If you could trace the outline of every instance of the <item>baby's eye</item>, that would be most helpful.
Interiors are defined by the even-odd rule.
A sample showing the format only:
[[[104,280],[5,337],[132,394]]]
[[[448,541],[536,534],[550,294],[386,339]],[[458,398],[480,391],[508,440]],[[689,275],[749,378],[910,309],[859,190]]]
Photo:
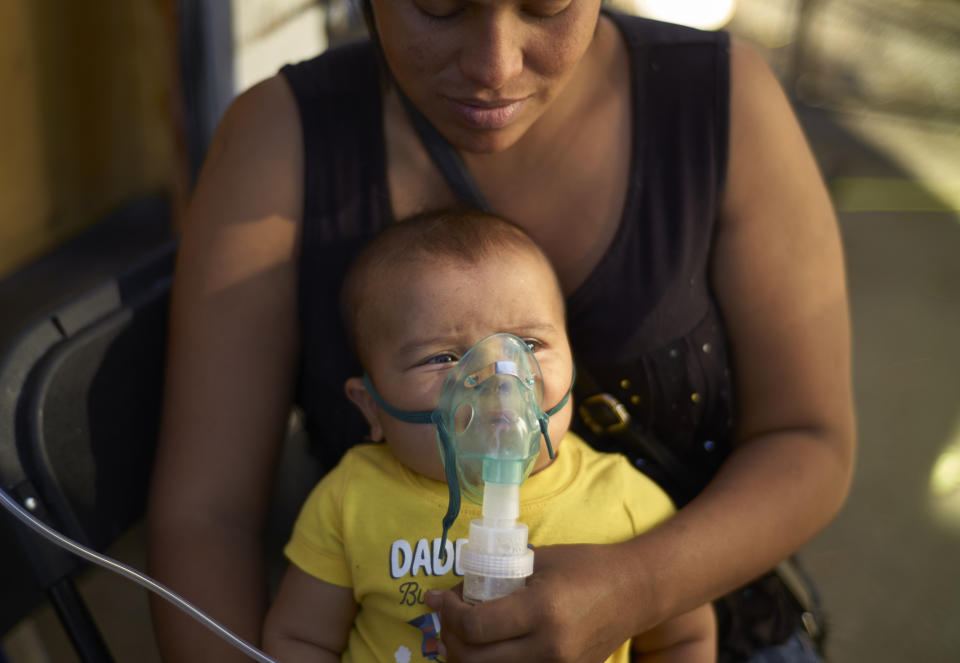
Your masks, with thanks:
[[[423,361],[423,365],[433,365],[452,364],[457,362],[459,358],[452,353],[440,353],[430,357]]]
[[[530,350],[530,351],[535,353],[539,350],[543,348],[543,343],[536,339],[530,338],[525,338],[527,339],[522,339],[527,346]]]

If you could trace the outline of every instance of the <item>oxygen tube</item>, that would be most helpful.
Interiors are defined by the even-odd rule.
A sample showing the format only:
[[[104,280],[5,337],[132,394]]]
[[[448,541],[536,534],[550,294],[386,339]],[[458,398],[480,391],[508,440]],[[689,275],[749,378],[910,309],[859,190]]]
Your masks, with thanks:
[[[192,604],[165,586],[133,568],[109,557],[96,552],[67,537],[38,519],[26,510],[4,491],[0,488],[0,502],[8,512],[35,532],[52,543],[79,557],[120,575],[134,582],[161,597],[200,623],[221,638],[251,658],[262,663],[279,663],[270,657],[232,632]]]

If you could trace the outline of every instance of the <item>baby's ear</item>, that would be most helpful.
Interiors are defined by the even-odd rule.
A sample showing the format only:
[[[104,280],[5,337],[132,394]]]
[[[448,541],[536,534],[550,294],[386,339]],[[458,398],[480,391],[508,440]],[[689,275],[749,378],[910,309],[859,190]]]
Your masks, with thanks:
[[[383,439],[383,431],[379,419],[379,414],[377,406],[373,398],[364,385],[362,378],[358,377],[351,377],[346,380],[344,388],[348,399],[354,403],[361,411],[370,427],[370,436],[371,440],[378,442]]]

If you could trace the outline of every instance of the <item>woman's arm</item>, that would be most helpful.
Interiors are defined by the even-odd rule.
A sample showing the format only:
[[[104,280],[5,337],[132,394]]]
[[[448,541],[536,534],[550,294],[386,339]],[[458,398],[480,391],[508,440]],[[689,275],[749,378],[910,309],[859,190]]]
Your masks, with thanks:
[[[849,316],[841,242],[833,210],[816,164],[786,99],[768,67],[755,52],[734,43],[732,59],[730,154],[726,190],[713,251],[712,278],[730,338],[736,405],[735,450],[705,491],[647,541],[637,540],[638,549],[665,565],[656,590],[664,614],[673,614],[743,584],[798,549],[833,518],[846,498],[854,466],[855,428],[852,397]]]
[[[263,631],[264,651],[283,663],[336,663],[347,646],[349,633],[357,611],[352,589],[329,584],[313,577],[291,564],[288,568],[277,594],[267,614]]]
[[[262,533],[278,453],[291,403],[298,342],[295,305],[298,220],[301,214],[302,164],[298,115],[286,82],[274,77],[240,96],[228,111],[214,139],[184,219],[173,289],[163,423],[149,505],[150,567],[154,575],[252,643],[258,642],[265,605],[265,577],[261,555]],[[153,601],[155,631],[165,660],[214,662],[248,660],[163,601]]]
[[[651,630],[634,638],[631,643],[631,651],[637,655],[631,659],[637,663],[715,663],[717,656],[717,642],[716,621],[712,605],[705,604],[693,610],[668,620]]]
[[[427,597],[432,608],[440,610],[450,661],[526,660],[599,661],[625,639],[741,586],[802,546],[836,515],[846,496],[853,471],[855,438],[850,369],[849,322],[841,242],[828,196],[808,146],[779,85],[758,55],[736,43],[732,53],[730,157],[725,196],[713,252],[712,279],[727,324],[735,378],[737,421],[735,449],[711,483],[695,500],[654,530],[622,545],[542,547],[537,550],[537,568],[528,586],[510,597],[478,606],[466,606],[451,592]]]

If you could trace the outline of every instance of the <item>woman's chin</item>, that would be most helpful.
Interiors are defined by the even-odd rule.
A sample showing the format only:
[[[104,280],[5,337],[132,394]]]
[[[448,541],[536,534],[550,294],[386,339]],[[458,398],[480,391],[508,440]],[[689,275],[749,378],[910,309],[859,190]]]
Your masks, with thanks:
[[[450,122],[437,127],[451,144],[461,151],[472,154],[491,154],[505,151],[513,146],[524,136],[530,125],[523,117],[503,127],[485,129],[465,126],[458,122]]]
[[[487,154],[493,154],[505,151],[514,145],[521,138],[522,133],[501,129],[488,131],[466,130],[456,131],[447,139],[460,150],[467,153],[480,155]]]

